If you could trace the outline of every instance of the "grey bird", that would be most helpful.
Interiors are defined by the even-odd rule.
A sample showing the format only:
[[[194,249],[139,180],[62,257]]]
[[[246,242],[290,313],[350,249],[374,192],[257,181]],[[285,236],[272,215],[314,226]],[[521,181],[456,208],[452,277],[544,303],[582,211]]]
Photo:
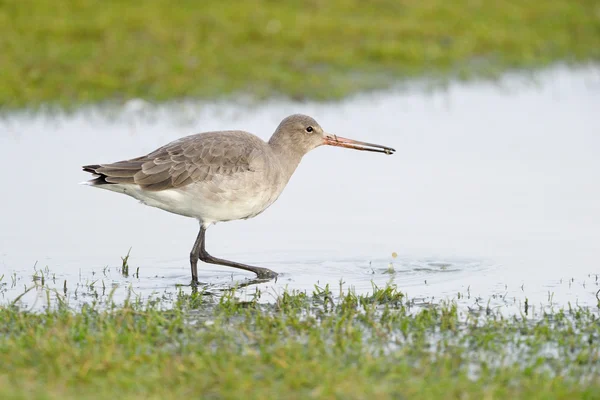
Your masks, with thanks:
[[[278,275],[271,270],[213,257],[205,250],[205,232],[210,225],[219,222],[251,218],[263,212],[279,197],[304,155],[319,146],[326,145],[390,154],[395,152],[394,148],[352,140],[326,133],[314,119],[306,115],[296,114],[283,119],[268,142],[248,132],[235,130],[206,132],[184,137],[169,143],[144,156],[118,162],[83,166],[84,171],[94,174],[95,178],[83,183],[88,185],[129,195],[144,204],[198,220],[200,224],[200,230],[190,254],[192,284],[198,283],[197,260],[246,270],[255,273],[258,279],[272,279]]]

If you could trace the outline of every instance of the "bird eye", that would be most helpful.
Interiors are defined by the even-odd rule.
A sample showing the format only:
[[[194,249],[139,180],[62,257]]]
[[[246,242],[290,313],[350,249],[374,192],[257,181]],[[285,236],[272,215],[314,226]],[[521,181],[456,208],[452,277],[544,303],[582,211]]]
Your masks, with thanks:
[[[308,126],[306,129],[306,131],[310,133],[311,132],[313,131],[313,127],[312,126]]]

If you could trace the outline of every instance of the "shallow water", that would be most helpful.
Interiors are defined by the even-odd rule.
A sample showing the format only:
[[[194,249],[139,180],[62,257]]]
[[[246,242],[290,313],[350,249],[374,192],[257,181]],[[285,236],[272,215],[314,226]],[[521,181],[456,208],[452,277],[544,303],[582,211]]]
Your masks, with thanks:
[[[79,170],[82,164],[115,161],[142,155],[175,138],[205,130],[243,128],[267,139],[283,116],[297,112],[313,115],[328,132],[394,147],[397,155],[387,156],[335,148],[320,148],[307,155],[279,200],[256,219],[220,224],[208,230],[207,248],[212,254],[270,268],[281,273],[279,280],[243,289],[249,297],[260,286],[264,300],[286,289],[312,290],[315,284],[354,287],[360,294],[391,281],[413,298],[431,300],[460,297],[459,303],[471,307],[482,304],[515,311],[527,300],[534,305],[596,305],[600,264],[600,138],[597,112],[600,108],[600,68],[590,67],[573,70],[559,67],[530,76],[508,75],[499,83],[455,83],[444,89],[427,90],[417,84],[397,90],[354,97],[340,103],[319,104],[275,101],[259,105],[231,104],[183,104],[149,108],[136,101],[121,110],[89,109],[70,115],[9,115],[0,122],[0,167],[3,172],[0,211],[0,301],[11,301],[33,284],[34,270],[48,269],[44,284],[61,289],[66,279],[69,303],[76,304],[87,297],[74,298],[77,285],[117,287],[116,296],[123,296],[129,286],[140,296],[172,292],[190,282],[188,255],[198,229],[196,221],[144,206],[129,197],[80,185],[89,175]],[[221,287],[245,281],[252,276],[224,267],[200,264],[200,280]],[[139,270],[139,276],[124,278],[116,270],[131,247],[130,275]],[[34,304],[36,290],[21,298],[27,305]]]

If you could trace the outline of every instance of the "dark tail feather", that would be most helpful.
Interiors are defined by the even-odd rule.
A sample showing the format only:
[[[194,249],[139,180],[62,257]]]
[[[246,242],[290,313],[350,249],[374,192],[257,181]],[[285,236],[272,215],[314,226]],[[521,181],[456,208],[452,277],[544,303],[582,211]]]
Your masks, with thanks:
[[[107,176],[97,171],[101,166],[99,165],[87,165],[82,167],[83,171],[97,175],[98,176],[93,179],[89,180],[88,183],[92,185],[96,185],[111,184],[105,180]]]
[[[83,171],[95,174],[99,174],[95,171],[100,168],[100,165],[87,165],[82,167]]]
[[[88,165],[81,167],[84,171],[96,175],[96,177],[88,182],[93,185],[114,184],[136,184],[134,176],[142,169],[143,161],[131,160],[129,161],[124,161],[111,164],[97,165]]]

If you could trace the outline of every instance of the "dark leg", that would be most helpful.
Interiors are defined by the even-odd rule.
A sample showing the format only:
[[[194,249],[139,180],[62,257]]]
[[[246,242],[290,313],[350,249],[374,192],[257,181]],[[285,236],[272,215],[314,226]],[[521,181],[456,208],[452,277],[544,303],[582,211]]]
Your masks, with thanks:
[[[205,230],[201,224],[201,228],[190,254],[191,273],[192,277],[192,284],[198,284],[197,265],[198,261],[201,247],[203,247],[204,235]]]
[[[209,263],[233,267],[236,268],[241,269],[255,273],[259,279],[272,279],[277,277],[277,273],[265,268],[251,266],[244,264],[226,260],[214,257],[207,253],[205,246],[205,237],[206,227],[201,225],[200,231],[192,252],[191,257],[194,255],[194,251],[198,251],[199,253],[196,259],[198,258],[204,262]],[[197,281],[196,265],[192,261],[192,277],[196,276]]]

